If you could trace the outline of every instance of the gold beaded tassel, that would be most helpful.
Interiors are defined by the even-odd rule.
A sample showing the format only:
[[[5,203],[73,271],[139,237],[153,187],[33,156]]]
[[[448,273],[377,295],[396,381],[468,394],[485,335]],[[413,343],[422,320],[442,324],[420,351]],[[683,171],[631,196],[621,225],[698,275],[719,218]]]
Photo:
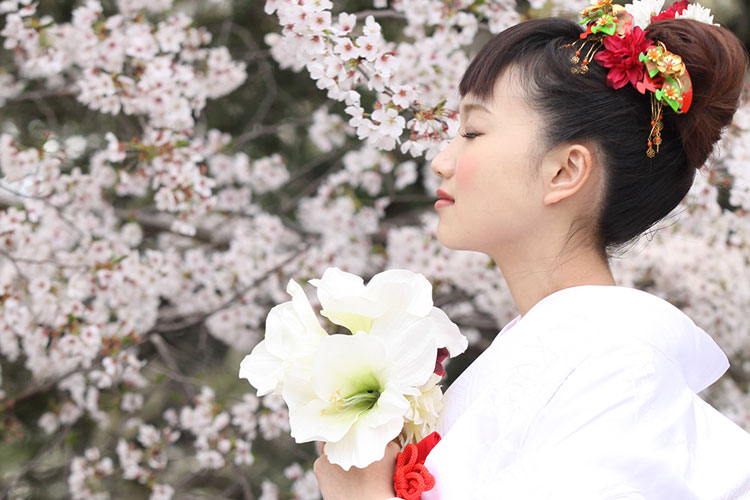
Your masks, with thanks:
[[[580,57],[583,51],[584,51],[589,40],[584,40],[577,47],[578,40],[572,43],[566,44],[565,47],[576,51],[569,61],[574,65],[571,68],[571,72],[575,74],[585,74],[588,72],[589,68],[588,64],[592,61],[592,55],[604,44],[598,39],[592,42],[587,53],[581,61]]]
[[[663,128],[662,102],[656,99],[655,94],[650,94],[651,106],[651,130],[647,142],[648,148],[646,153],[649,158],[654,158],[659,151],[660,144],[662,143],[661,132]],[[654,145],[656,146],[656,150],[654,150]]]

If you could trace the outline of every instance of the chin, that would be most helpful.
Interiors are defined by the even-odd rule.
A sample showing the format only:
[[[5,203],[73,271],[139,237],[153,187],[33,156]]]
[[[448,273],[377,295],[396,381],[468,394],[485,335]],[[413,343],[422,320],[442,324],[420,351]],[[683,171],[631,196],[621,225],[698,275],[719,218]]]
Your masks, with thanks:
[[[454,234],[452,234],[439,224],[437,230],[437,238],[440,243],[447,248],[453,250],[474,250],[476,249],[466,245],[466,242],[461,238]]]

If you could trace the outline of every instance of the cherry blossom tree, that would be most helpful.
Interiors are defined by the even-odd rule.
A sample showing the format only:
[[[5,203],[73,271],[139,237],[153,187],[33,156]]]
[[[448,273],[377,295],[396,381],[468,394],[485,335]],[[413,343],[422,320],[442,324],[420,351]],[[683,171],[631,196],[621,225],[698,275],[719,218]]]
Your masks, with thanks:
[[[457,131],[457,83],[475,48],[490,36],[526,18],[557,12],[573,16],[587,2],[486,0],[350,0],[269,0],[262,2],[143,0],[44,2],[5,0],[0,2],[0,106],[0,419],[0,498],[296,498],[320,498],[311,467],[315,447],[293,445],[284,401],[273,395],[260,397],[237,374],[241,358],[262,338],[266,314],[273,305],[288,300],[284,284],[319,277],[331,265],[365,277],[395,266],[423,273],[435,285],[435,300],[471,340],[470,352],[447,367],[450,381],[516,312],[500,273],[486,255],[446,250],[435,238],[436,215],[429,209],[437,183],[428,162]],[[676,303],[712,335],[733,360],[732,370],[705,396],[731,418],[750,430],[750,101],[746,100],[716,155],[678,211],[613,263],[619,283],[645,289]]]

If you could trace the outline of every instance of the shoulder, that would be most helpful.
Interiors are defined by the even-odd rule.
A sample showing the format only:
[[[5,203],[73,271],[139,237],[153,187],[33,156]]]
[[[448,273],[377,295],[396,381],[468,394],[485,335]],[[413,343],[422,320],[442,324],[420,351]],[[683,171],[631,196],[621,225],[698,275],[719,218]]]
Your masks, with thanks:
[[[561,290],[550,295],[533,307],[511,330],[520,344],[538,344],[568,360],[572,368],[590,358],[609,353],[612,359],[622,362],[633,361],[643,357],[661,357],[674,364],[692,391],[699,392],[719,378],[728,369],[728,360],[714,340],[679,309],[657,296],[631,288],[611,286],[582,286]]]
[[[557,488],[568,491],[578,491],[575,485],[584,480],[598,493],[589,498],[610,498],[599,495],[617,485],[625,487],[625,491],[640,492],[647,498],[744,498],[724,495],[733,488],[750,494],[750,474],[746,465],[750,459],[750,436],[702,400],[685,382],[681,368],[661,352],[645,342],[634,342],[591,355],[576,366],[560,384],[552,396],[531,419],[526,431],[517,463],[509,472],[516,470],[530,473],[548,467],[559,481]]]

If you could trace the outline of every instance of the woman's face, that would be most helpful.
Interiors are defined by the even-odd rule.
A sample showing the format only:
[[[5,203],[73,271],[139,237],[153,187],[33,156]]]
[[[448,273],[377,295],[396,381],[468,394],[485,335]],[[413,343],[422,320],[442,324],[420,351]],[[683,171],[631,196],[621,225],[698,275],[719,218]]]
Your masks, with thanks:
[[[432,161],[432,169],[442,180],[440,189],[454,199],[453,203],[437,201],[436,208],[439,215],[438,238],[446,246],[454,249],[479,251],[493,255],[498,249],[523,248],[522,242],[533,235],[544,208],[542,183],[536,168],[539,154],[537,150],[540,116],[527,106],[523,93],[512,70],[504,73],[495,84],[492,100],[485,102],[477,100],[470,94],[462,100],[460,108],[461,123],[458,135]]]

